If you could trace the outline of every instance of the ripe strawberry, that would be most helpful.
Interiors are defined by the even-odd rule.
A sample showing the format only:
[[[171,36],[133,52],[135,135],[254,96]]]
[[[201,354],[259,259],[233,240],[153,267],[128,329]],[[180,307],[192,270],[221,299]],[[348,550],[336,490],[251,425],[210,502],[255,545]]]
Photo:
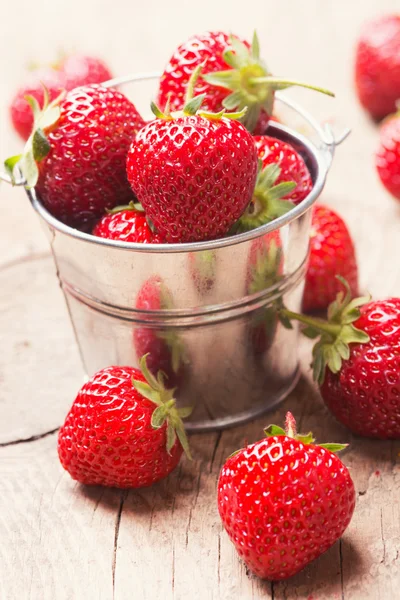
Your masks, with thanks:
[[[395,111],[395,103],[400,97],[400,16],[393,14],[378,17],[366,24],[361,32],[356,51],[355,74],[355,84],[359,99],[364,108],[376,119],[380,119]]]
[[[257,154],[253,139],[243,125],[229,116],[237,118],[241,113],[233,115],[226,114],[212,115],[199,111],[203,96],[189,100],[181,113],[161,113],[153,104],[153,110],[157,118],[143,127],[134,140],[128,153],[127,166],[128,178],[137,197],[162,238],[169,242],[191,242],[218,238],[224,236],[241,215],[251,199],[257,173]],[[189,87],[190,92],[198,75],[198,70],[193,75],[193,81]]]
[[[126,175],[126,157],[132,138],[143,125],[143,121],[133,104],[117,90],[96,85],[92,85],[75,89],[68,93],[58,106],[50,102],[41,113],[36,101],[30,100],[35,114],[35,128],[25,147],[24,154],[6,161],[6,166],[11,173],[18,161],[29,187],[35,186],[42,202],[52,215],[69,226],[91,230],[94,222],[103,215],[107,208],[112,208],[118,204],[127,204],[134,199]]]
[[[187,352],[182,340],[175,329],[165,327],[161,328],[139,326],[133,330],[133,339],[137,357],[147,356],[148,369],[155,375],[159,372],[164,372],[169,387],[174,387],[179,385],[184,377],[187,360]],[[172,310],[174,307],[171,293],[160,276],[152,276],[142,286],[136,299],[135,308],[141,311],[153,311]]]
[[[324,310],[329,304],[335,300],[337,293],[343,288],[336,276],[339,275],[346,279],[350,287],[352,296],[358,295],[358,272],[354,246],[352,239],[345,223],[341,217],[331,209],[322,205],[317,205],[313,209],[310,243],[310,252],[303,298],[303,311]]]
[[[136,243],[163,243],[160,238],[150,227],[146,219],[145,213],[137,208],[132,201],[131,205],[115,207],[107,212],[94,227],[92,234],[99,237],[115,240]]]
[[[286,213],[295,205],[301,202],[312,191],[313,183],[310,173],[301,155],[289,144],[278,139],[266,136],[253,136],[257,148],[259,160],[259,171],[252,201],[239,221],[235,226],[234,231],[246,231],[264,224]]]
[[[47,88],[50,100],[51,102],[57,98],[64,88],[64,82],[61,72],[48,67],[39,69],[29,74],[26,80],[25,85],[18,90],[13,99],[10,106],[10,115],[13,126],[16,131],[24,140],[28,139],[32,131],[33,123],[33,116],[31,108],[26,99],[27,95],[33,97],[38,103],[43,108],[44,96],[43,84]]]
[[[191,413],[188,409],[176,409],[173,391],[165,389],[161,374],[157,379],[150,374],[144,357],[141,362],[141,371],[131,367],[113,366],[100,370],[85,383],[79,392],[60,430],[58,440],[58,453],[62,465],[74,479],[84,484],[126,488],[138,488],[148,486],[167,476],[178,465],[183,449],[190,458],[188,445],[181,418]]]
[[[334,453],[345,446],[337,444],[316,444],[311,434],[304,435],[296,434],[295,421],[290,412],[286,415],[286,431],[274,425],[269,426],[265,431],[267,437],[240,450],[228,459],[222,468],[218,483],[218,508],[224,527],[242,559],[253,573],[268,580],[282,580],[294,575],[332,546],[342,535],[350,523],[355,505],[355,489],[348,470]]]
[[[386,119],[380,129],[380,142],[375,159],[377,171],[381,181],[387,190],[396,198],[400,201],[400,110]]]
[[[330,305],[328,312],[329,321],[283,311],[286,317],[298,320],[306,325],[304,333],[310,337],[320,337],[313,351],[314,378],[319,382],[322,397],[329,408],[338,420],[356,434],[368,437],[386,439],[400,439],[400,299],[394,298],[378,301],[369,301],[369,297],[351,300],[350,290],[347,285],[347,295],[339,294],[335,302]]]
[[[311,88],[329,95],[334,95],[325,90],[297,82],[271,76],[260,56],[258,37],[254,34],[252,45],[234,36],[230,36],[224,32],[216,31],[194,36],[179,46],[173,54],[160,79],[158,98],[158,105],[164,106],[170,97],[172,110],[181,110],[189,80],[194,69],[203,64],[203,74],[196,83],[194,95],[205,94],[204,105],[205,109],[212,112],[219,112],[222,108],[241,110],[247,106],[248,110],[243,118],[243,122],[249,131],[264,133],[273,110],[275,91],[295,85]]]
[[[279,231],[273,231],[253,241],[250,247],[247,270],[246,285],[246,295],[252,296],[277,285],[281,279],[283,267],[282,244]],[[278,311],[281,307],[281,301],[276,301],[255,311],[249,326],[249,337],[251,349],[255,357],[262,358],[265,352],[271,347],[279,322]]]
[[[90,56],[78,54],[74,54],[65,57],[60,63],[59,68],[63,74],[65,89],[68,91],[78,87],[96,83],[103,83],[111,79],[113,75],[109,68],[103,61],[98,58]]]
[[[33,127],[33,116],[29,104],[26,100],[26,96],[34,96],[42,109],[44,100],[43,89],[43,84],[47,87],[49,95],[51,101],[55,99],[63,89],[68,91],[76,87],[96,83],[101,83],[112,78],[112,74],[104,62],[99,59],[83,55],[69,55],[51,66],[35,69],[30,73],[24,86],[19,89],[13,99],[10,108],[10,116],[15,129],[24,140],[28,139]]]

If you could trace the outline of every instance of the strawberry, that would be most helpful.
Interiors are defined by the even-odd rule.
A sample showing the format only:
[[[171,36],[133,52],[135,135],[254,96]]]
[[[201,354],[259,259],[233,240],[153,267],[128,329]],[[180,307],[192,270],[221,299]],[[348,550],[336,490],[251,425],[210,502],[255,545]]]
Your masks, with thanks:
[[[380,128],[380,141],[375,160],[377,170],[381,181],[385,187],[396,199],[400,200],[400,110],[386,119],[385,119]]]
[[[252,296],[271,288],[277,285],[281,279],[283,268],[282,243],[279,231],[275,230],[255,240],[251,243],[248,261],[246,283],[246,294]],[[278,311],[281,307],[281,301],[276,301],[255,311],[249,325],[249,339],[252,352],[258,358],[262,358],[264,354],[272,345],[279,322]]]
[[[241,215],[251,199],[257,174],[257,153],[252,136],[237,119],[243,113],[210,115],[199,110],[204,96],[191,99],[191,94],[199,73],[199,69],[193,73],[193,78],[188,88],[188,100],[182,112],[170,114],[168,106],[164,114],[153,105],[153,111],[157,118],[141,129],[130,147],[127,160],[127,174],[133,190],[161,237],[168,242],[190,242],[214,239],[224,236]]]
[[[185,373],[185,366],[187,362],[187,353],[181,337],[177,334],[175,329],[163,327],[147,327],[142,326],[134,328],[133,339],[136,352],[138,358],[146,355],[149,370],[155,375],[161,371],[166,377],[168,386],[173,387],[180,384]],[[172,310],[174,306],[170,291],[160,276],[154,275],[144,282],[136,299],[135,308],[139,311],[161,311]]]
[[[150,227],[146,219],[145,213],[132,202],[128,206],[119,206],[107,211],[107,214],[103,216],[93,229],[92,234],[99,237],[115,240],[136,243],[163,243],[160,238]]]
[[[50,100],[54,100],[60,93],[64,89],[68,91],[79,86],[95,83],[101,83],[112,78],[112,74],[104,62],[96,58],[84,55],[71,55],[65,57],[59,62],[47,67],[41,67],[33,70],[22,87],[18,90],[11,103],[10,112],[12,123],[16,131],[24,140],[28,139],[33,127],[33,115],[25,96],[33,96],[37,101],[40,107],[43,108],[44,97],[43,92],[43,84],[48,89]]]
[[[290,144],[268,136],[253,136],[257,148],[259,160],[259,169],[252,201],[236,225],[234,231],[246,231],[260,226],[286,213],[295,205],[301,202],[311,192],[313,185],[310,173],[302,157]]]
[[[188,83],[194,69],[203,64],[203,74],[196,83],[194,95],[205,94],[204,107],[207,111],[218,112],[224,109],[240,111],[247,106],[248,110],[243,118],[243,122],[250,132],[264,133],[273,110],[275,91],[295,85],[306,87],[331,95],[332,93],[310,85],[271,76],[260,55],[258,38],[255,32],[251,47],[248,42],[220,31],[216,31],[193,36],[178,47],[168,63],[160,79],[158,98],[158,105],[164,106],[170,97],[172,110],[178,110],[182,107]]]
[[[218,483],[218,508],[222,522],[230,538],[247,567],[257,576],[273,581],[285,579],[294,575],[327,550],[340,538],[350,523],[355,505],[355,490],[349,471],[335,454],[345,446],[337,444],[315,444],[312,434],[302,435],[296,433],[295,422],[291,413],[287,413],[285,430],[272,424],[265,431],[265,438],[240,450],[227,459],[220,473]]]
[[[47,104],[41,113],[37,103],[32,97],[30,101],[35,115],[35,126],[22,155],[6,160],[6,166],[12,174],[17,162],[20,167],[29,187],[35,186],[42,202],[53,216],[70,226],[90,230],[94,222],[104,214],[105,210],[119,204],[127,204],[134,199],[126,175],[126,157],[132,138],[143,125],[143,121],[133,104],[119,91],[97,85],[92,85],[74,89],[57,106],[57,101]]]
[[[350,287],[352,296],[358,295],[358,272],[354,246],[352,239],[345,223],[339,215],[327,206],[318,205],[313,208],[310,242],[310,252],[306,275],[305,287],[303,297],[303,311],[324,310],[333,301],[342,287],[336,275],[340,275],[346,279]]]
[[[187,440],[181,419],[189,414],[190,410],[176,408],[173,392],[164,387],[162,376],[152,377],[146,366],[146,359],[142,358],[141,370],[125,366],[112,366],[101,370],[91,377],[80,390],[59,432],[58,441],[58,452],[61,464],[68,471],[72,478],[84,484],[126,488],[138,488],[148,486],[167,476],[177,466],[183,451],[190,457]]]
[[[361,103],[374,119],[380,119],[395,111],[395,103],[400,97],[400,16],[393,14],[377,17],[364,26],[357,44],[355,66],[355,83],[358,96]]]
[[[31,108],[26,98],[28,96],[35,98],[40,107],[43,107],[44,99],[44,94],[43,85],[46,86],[50,100],[51,102],[57,98],[64,88],[64,81],[60,72],[50,68],[41,68],[29,74],[23,87],[18,90],[13,99],[10,106],[10,115],[13,126],[15,130],[24,140],[28,139],[31,133],[33,125],[33,116]]]
[[[292,313],[284,309],[283,312],[288,319],[293,318],[305,324],[307,328],[302,332],[311,337],[319,337],[313,351],[313,362],[314,376],[320,387],[320,391],[323,399],[336,418],[354,433],[366,437],[385,439],[400,439],[400,299],[394,298],[378,301],[369,301],[369,298],[357,298],[352,301],[349,286],[342,280],[348,290],[346,295],[339,293],[335,302],[330,305],[328,312],[328,321]]]
[[[68,91],[78,87],[96,83],[103,83],[113,78],[113,75],[108,67],[103,61],[98,58],[90,56],[78,54],[74,54],[65,57],[61,62],[59,67],[63,74],[65,89]]]

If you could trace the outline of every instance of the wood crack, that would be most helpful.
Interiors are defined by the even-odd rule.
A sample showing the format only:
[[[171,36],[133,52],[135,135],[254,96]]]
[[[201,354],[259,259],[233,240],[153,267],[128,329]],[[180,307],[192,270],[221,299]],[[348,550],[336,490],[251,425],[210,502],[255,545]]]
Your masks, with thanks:
[[[53,429],[43,433],[43,434],[34,435],[28,438],[24,438],[10,441],[11,442],[2,442],[0,443],[0,447],[4,447],[16,445],[24,443],[28,443],[42,439],[55,433],[61,428],[57,427]]]
[[[342,540],[340,537],[339,542],[339,552],[340,568],[340,572],[341,592],[341,596],[342,600],[344,600],[345,596],[344,595],[344,587],[343,568],[343,563],[342,544]]]
[[[273,581],[271,583],[271,600],[274,600],[275,598],[275,590],[274,585],[275,585]]]
[[[220,432],[217,432],[216,438],[212,454],[210,462],[210,467],[209,472],[212,473],[213,468],[217,450],[221,440],[222,436],[222,431],[218,431]]]
[[[385,562],[386,556],[386,545],[384,537],[383,528],[383,512],[381,508],[380,513],[380,522],[381,536],[383,547],[383,556],[380,562],[382,564],[386,563]]]
[[[113,554],[112,567],[112,578],[113,596],[113,600],[115,596],[115,579],[116,565],[117,555],[118,541],[120,526],[124,504],[127,497],[128,493],[127,491],[121,491],[120,502],[118,511],[115,525],[114,542]]]

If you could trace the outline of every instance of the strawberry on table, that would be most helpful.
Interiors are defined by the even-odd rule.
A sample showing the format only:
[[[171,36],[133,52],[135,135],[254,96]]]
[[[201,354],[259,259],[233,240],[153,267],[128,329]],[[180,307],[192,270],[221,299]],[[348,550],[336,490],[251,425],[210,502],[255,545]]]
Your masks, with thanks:
[[[307,312],[326,309],[330,303],[334,301],[338,292],[342,289],[342,285],[336,276],[339,275],[346,279],[350,287],[352,296],[358,295],[358,271],[354,245],[346,224],[340,216],[329,207],[322,205],[315,205],[313,209],[310,242],[310,251],[303,297],[303,310]]]
[[[112,73],[103,61],[95,57],[84,55],[75,54],[65,56],[58,62],[48,66],[33,69],[29,74],[25,83],[16,93],[11,103],[10,112],[12,123],[15,129],[23,139],[27,140],[31,133],[33,125],[33,114],[25,96],[33,96],[37,101],[40,107],[43,108],[44,97],[43,90],[43,84],[48,90],[50,100],[54,100],[60,93],[64,89],[68,91],[76,87],[96,83],[101,83],[112,78]]]
[[[68,91],[78,87],[96,83],[102,83],[113,78],[113,74],[103,60],[96,57],[80,54],[72,54],[64,57],[59,65],[59,70],[62,72],[66,91]]]
[[[253,229],[270,221],[286,213],[303,200],[311,191],[313,187],[313,182],[309,171],[301,155],[288,143],[269,136],[254,136],[254,141],[258,152],[259,162],[259,169],[252,201],[240,219],[233,228],[234,233]]]
[[[400,439],[400,298],[391,298],[384,300],[372,301],[368,298],[351,298],[349,286],[342,280],[346,288],[346,296],[341,291],[328,310],[328,321],[290,312],[285,309],[281,311],[287,319],[296,319],[306,326],[302,333],[318,340],[313,349],[313,364],[314,378],[318,382],[323,400],[338,420],[356,434],[367,437],[385,439]]]
[[[144,123],[134,105],[119,91],[98,85],[91,85],[73,89],[60,101],[46,102],[42,112],[34,98],[30,99],[35,119],[34,129],[26,144],[22,155],[8,159],[5,164],[11,174],[18,163],[29,187],[35,186],[41,201],[52,215],[69,226],[84,230],[91,230],[95,221],[101,217],[107,208],[127,204],[134,198],[126,177],[126,156],[133,137]]]
[[[358,96],[361,103],[374,119],[380,119],[395,111],[396,102],[400,97],[400,16],[396,14],[388,14],[374,19],[364,25],[357,44],[355,70],[355,83]]]
[[[380,130],[380,140],[378,149],[376,153],[375,161],[378,174],[382,183],[392,196],[400,201],[400,110],[395,113],[383,121]]]
[[[167,476],[177,465],[184,450],[190,458],[190,454],[182,419],[190,413],[189,409],[177,409],[172,390],[165,388],[161,373],[156,379],[147,369],[145,356],[140,362],[141,370],[132,367],[114,366],[108,367],[96,373],[81,388],[59,433],[58,442],[58,453],[62,465],[74,479],[84,484],[126,488],[138,488],[148,486]]]
[[[135,243],[144,243],[146,244],[163,243],[157,233],[153,232],[147,221],[144,211],[140,209],[132,202],[126,206],[118,206],[112,209],[107,210],[107,212],[94,227],[92,234],[99,237],[120,241]]]
[[[257,174],[257,152],[252,136],[238,120],[243,113],[227,113],[211,114],[200,110],[204,96],[192,97],[193,88],[200,72],[200,68],[193,73],[187,92],[187,101],[182,111],[170,113],[168,104],[163,114],[154,104],[152,108],[157,118],[149,123],[140,130],[130,148],[127,160],[127,174],[133,190],[161,237],[168,242],[193,242],[219,238],[225,235],[242,214],[251,199]]]
[[[335,453],[346,446],[338,444],[316,444],[311,433],[305,435],[297,434],[295,421],[291,413],[287,413],[285,430],[272,424],[265,430],[266,438],[248,446],[228,458],[221,470],[218,482],[218,508],[224,527],[242,559],[253,574],[269,580],[283,580],[294,575],[332,546],[343,534],[351,520],[355,505],[355,489],[348,470]]]
[[[140,325],[135,327],[133,334],[134,347],[138,358],[146,354],[148,368],[155,376],[159,371],[165,374],[166,382],[169,387],[179,386],[185,374],[185,366],[188,360],[187,351],[181,337],[174,328],[162,327],[148,327]],[[174,305],[170,290],[160,276],[154,275],[144,282],[136,299],[135,308],[140,311],[164,311],[173,309]]]
[[[168,63],[160,79],[158,98],[158,105],[164,106],[170,97],[172,110],[179,110],[183,104],[188,83],[194,69],[203,64],[202,75],[195,84],[195,95],[204,94],[204,110],[218,112],[224,108],[239,111],[247,106],[248,110],[242,120],[250,132],[264,133],[273,110],[275,91],[296,85],[313,89],[332,96],[332,93],[317,87],[272,76],[260,56],[259,42],[255,32],[251,45],[237,37],[220,31],[215,31],[191,37],[177,48]]]
[[[28,139],[32,131],[33,123],[33,115],[31,107],[26,98],[28,96],[33,97],[38,103],[41,108],[43,108],[44,98],[44,94],[43,85],[47,88],[50,101],[55,100],[64,89],[64,81],[62,76],[59,71],[49,68],[41,68],[34,72],[29,74],[23,87],[18,90],[13,99],[10,106],[10,115],[13,126],[15,130],[24,140]]]

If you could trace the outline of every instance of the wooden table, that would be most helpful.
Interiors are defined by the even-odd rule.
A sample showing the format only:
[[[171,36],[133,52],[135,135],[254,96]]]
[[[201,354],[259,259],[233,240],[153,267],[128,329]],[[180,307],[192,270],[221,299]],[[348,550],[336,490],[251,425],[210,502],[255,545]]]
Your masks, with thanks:
[[[279,410],[247,426],[220,433],[192,436],[191,443],[195,460],[191,465],[184,461],[168,480],[140,492],[83,487],[72,481],[59,465],[56,450],[57,431],[82,380],[82,369],[44,235],[22,191],[1,186],[0,219],[0,592],[1,600],[110,599],[257,599],[262,598],[324,600],[390,600],[399,597],[400,571],[400,443],[371,441],[352,437],[329,416],[309,378],[309,346],[301,347],[304,377]],[[338,93],[336,102],[300,90],[294,95],[321,119],[335,116],[354,129],[351,138],[338,151],[323,198],[345,216],[356,241],[363,288],[380,297],[399,294],[400,208],[380,187],[371,158],[377,141],[377,130],[359,108],[352,89],[352,56],[354,40],[363,19],[379,11],[396,9],[395,0],[320,2],[254,0],[248,13],[238,1],[236,14],[225,5],[203,0],[195,21],[183,1],[155,4],[122,1],[112,6],[107,2],[31,3],[19,0],[17,17],[9,2],[5,9],[0,50],[4,64],[0,86],[1,157],[17,152],[19,143],[8,125],[6,109],[12,90],[23,77],[22,66],[29,58],[44,60],[50,50],[61,45],[102,53],[119,73],[160,67],[177,42],[196,30],[223,28],[249,36],[255,23],[273,71],[330,87]],[[343,537],[327,553],[290,581],[272,584],[248,575],[221,527],[215,502],[216,482],[222,461],[245,440],[256,441],[267,422],[281,422],[288,408],[298,416],[300,428],[313,430],[320,441],[349,441],[350,449],[343,457],[355,481],[358,499],[353,521]]]

